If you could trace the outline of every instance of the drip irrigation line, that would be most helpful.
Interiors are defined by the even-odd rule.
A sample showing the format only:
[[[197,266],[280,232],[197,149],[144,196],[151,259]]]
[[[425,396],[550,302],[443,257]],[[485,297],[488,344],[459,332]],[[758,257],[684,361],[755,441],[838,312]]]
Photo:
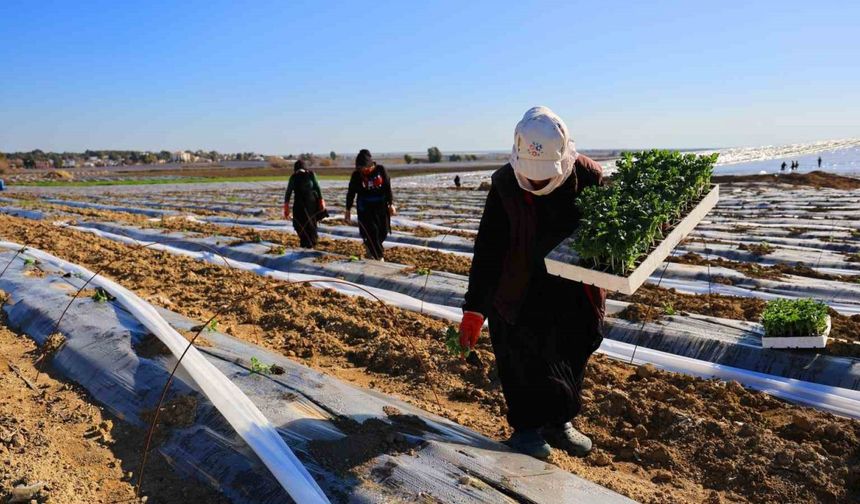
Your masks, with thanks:
[[[644,327],[648,320],[651,312],[653,308],[653,304],[649,304],[645,317],[644,317],[636,336],[636,342],[630,359],[629,364],[633,364],[635,357],[637,351]],[[658,290],[660,286],[665,273],[670,263],[669,261],[666,261],[662,272],[657,283],[656,287]]]

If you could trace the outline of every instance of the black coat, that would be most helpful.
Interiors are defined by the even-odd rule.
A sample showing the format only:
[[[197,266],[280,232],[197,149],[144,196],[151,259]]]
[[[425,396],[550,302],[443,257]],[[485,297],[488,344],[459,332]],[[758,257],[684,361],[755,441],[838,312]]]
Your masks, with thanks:
[[[557,189],[545,196],[536,196],[519,188],[510,163],[495,172],[475,243],[468,290],[465,297],[464,310],[479,312],[486,316],[495,310],[509,323],[527,323],[531,320],[544,319],[572,309],[583,312],[583,318],[598,324],[603,317],[605,297],[604,291],[547,274],[543,257],[576,230],[580,216],[576,206],[576,196],[586,187],[602,183],[602,170],[599,164],[581,154],[577,159],[574,173]]]

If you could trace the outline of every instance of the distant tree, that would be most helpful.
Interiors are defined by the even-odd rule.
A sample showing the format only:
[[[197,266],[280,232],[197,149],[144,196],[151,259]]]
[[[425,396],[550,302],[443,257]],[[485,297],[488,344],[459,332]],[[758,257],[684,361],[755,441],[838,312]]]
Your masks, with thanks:
[[[440,150],[436,147],[432,147],[427,149],[428,155],[428,161],[431,163],[437,163],[442,161],[442,154]]]
[[[311,153],[303,153],[299,155],[299,159],[303,160],[307,166],[311,166],[315,165],[317,160],[315,156]]]
[[[146,154],[142,156],[142,162],[145,164],[152,164],[157,163],[158,159],[156,155],[152,153],[146,153]]]
[[[406,164],[410,164],[412,163],[414,158],[409,154],[405,154],[404,156],[404,160]]]
[[[458,154],[453,154],[449,155],[449,161],[452,162],[457,162],[462,161],[462,156]]]
[[[337,159],[337,155],[335,151],[331,151],[329,154],[329,158],[333,161],[334,161]]]
[[[279,156],[269,156],[265,158],[269,165],[278,169],[285,169],[290,167],[294,164],[286,160]]]
[[[158,156],[159,160],[168,161],[172,158],[172,156],[171,152],[164,150],[163,150],[159,152]]]
[[[34,169],[35,167],[35,161],[32,157],[28,157],[23,159],[23,165],[25,169]]]
[[[5,155],[0,154],[0,173],[5,173],[9,168],[9,163],[5,156]]]

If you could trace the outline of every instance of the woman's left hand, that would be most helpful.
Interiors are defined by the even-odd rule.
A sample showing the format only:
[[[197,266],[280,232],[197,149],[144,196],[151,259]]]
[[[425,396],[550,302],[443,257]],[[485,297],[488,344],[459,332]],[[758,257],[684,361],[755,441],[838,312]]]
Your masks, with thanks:
[[[390,204],[388,208],[389,210],[389,214],[390,216],[394,216],[397,214],[396,207],[392,204]]]

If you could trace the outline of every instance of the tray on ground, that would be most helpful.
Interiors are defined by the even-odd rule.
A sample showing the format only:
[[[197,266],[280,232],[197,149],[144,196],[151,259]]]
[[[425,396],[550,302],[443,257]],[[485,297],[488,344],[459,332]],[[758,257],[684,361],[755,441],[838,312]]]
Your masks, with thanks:
[[[572,248],[573,237],[566,239],[548,254],[545,260],[548,273],[602,288],[611,291],[629,295],[634,293],[669,255],[674,248],[686,237],[716,204],[719,199],[719,185],[714,185],[710,192],[703,197],[700,201],[647,256],[628,276],[621,276],[584,267],[576,264],[577,258]]]
[[[800,349],[809,348],[825,348],[832,328],[832,320],[828,314],[826,327],[821,335],[813,336],[796,336],[770,337],[762,336],[761,340],[763,348],[796,348]]]

